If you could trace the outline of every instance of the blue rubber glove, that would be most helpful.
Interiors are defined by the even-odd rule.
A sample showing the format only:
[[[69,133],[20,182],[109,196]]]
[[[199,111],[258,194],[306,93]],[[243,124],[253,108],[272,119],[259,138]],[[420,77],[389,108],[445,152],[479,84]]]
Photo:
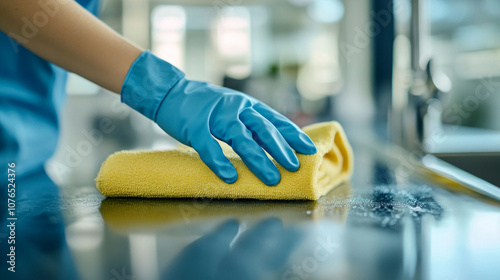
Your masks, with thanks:
[[[294,151],[304,154],[316,154],[316,148],[310,138],[288,119],[254,98],[237,91],[203,82],[188,80],[181,71],[145,50],[136,60],[129,70],[121,91],[122,101],[154,121],[167,133],[182,143],[192,147],[197,151],[202,161],[220,178],[227,183],[234,183],[237,179],[237,172],[232,164],[224,155],[217,139],[228,143],[253,173],[268,186],[278,185],[280,179],[279,171],[263,150],[264,149],[280,164],[289,171],[296,171],[300,166]]]

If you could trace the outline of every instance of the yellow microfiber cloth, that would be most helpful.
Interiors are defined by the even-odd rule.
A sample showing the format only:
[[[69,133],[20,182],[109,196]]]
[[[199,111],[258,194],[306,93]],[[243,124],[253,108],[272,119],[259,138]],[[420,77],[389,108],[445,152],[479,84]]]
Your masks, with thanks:
[[[242,198],[269,200],[316,200],[344,181],[349,180],[353,167],[353,158],[352,151],[341,125],[336,122],[327,122],[311,125],[303,128],[304,132],[308,134],[317,147],[317,153],[313,155],[297,154],[300,164],[299,170],[295,172],[289,172],[274,161],[281,175],[281,182],[272,188],[263,183],[248,169],[239,156],[228,147],[224,147],[224,152],[234,165],[238,173],[238,180],[232,184],[226,184],[215,175],[201,160],[196,152],[192,148],[182,147],[174,150],[162,151],[121,151],[113,154],[103,163],[95,181],[98,190],[104,195],[109,197],[192,198],[190,197],[225,198],[233,199]]]

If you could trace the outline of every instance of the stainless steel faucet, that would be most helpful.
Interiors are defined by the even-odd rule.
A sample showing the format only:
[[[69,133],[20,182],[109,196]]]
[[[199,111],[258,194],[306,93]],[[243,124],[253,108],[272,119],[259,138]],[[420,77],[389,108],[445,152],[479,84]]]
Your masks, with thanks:
[[[440,98],[442,94],[450,89],[450,83],[446,76],[434,72],[431,55],[430,28],[430,21],[427,11],[428,0],[407,0],[411,11],[410,19],[406,22],[396,14],[396,26],[400,26],[395,43],[395,59],[393,84],[392,108],[390,115],[390,129],[393,142],[409,150],[417,150],[425,153],[426,145],[431,144],[426,142],[433,133],[437,133],[441,128],[441,122],[442,108]]]

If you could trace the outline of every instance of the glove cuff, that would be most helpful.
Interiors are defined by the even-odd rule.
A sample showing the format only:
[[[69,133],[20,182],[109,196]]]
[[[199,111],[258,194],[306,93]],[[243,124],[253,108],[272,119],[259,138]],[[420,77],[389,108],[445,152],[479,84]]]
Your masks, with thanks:
[[[131,66],[126,77],[121,89],[121,101],[150,119],[156,121],[157,112],[160,105],[172,87],[181,79],[186,75],[183,72],[167,62],[154,55],[149,51],[144,51],[134,62]]]

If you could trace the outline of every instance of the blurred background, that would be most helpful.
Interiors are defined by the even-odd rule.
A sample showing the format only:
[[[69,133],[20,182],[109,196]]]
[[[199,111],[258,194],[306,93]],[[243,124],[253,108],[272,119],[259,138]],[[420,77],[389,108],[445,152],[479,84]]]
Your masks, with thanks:
[[[426,1],[404,0],[265,0],[162,1],[138,0],[102,0],[100,18],[116,31],[183,70],[188,78],[207,81],[242,91],[263,101],[302,126],[315,122],[336,119],[346,127],[348,134],[358,131],[372,131],[381,139],[389,140],[411,149],[437,150],[456,137],[436,138],[437,133],[459,134],[463,126],[474,130],[474,135],[484,134],[500,144],[496,130],[500,130],[500,109],[499,81],[494,81],[500,74],[500,2],[496,0],[432,0]],[[118,95],[106,91],[72,73],[69,78],[67,106],[62,121],[62,133],[58,150],[46,168],[54,180],[61,185],[89,184],[96,174],[101,162],[110,154],[121,149],[161,149],[173,147],[176,143],[149,120],[120,103]],[[481,141],[472,141],[470,145],[485,146]]]
[[[436,58],[436,67],[450,78],[452,87],[445,103],[446,109],[452,109],[455,104],[463,103],[464,110],[471,115],[464,119],[461,125],[500,130],[500,96],[497,89],[485,100],[476,105],[472,98],[466,99],[467,95],[476,94],[476,87],[484,80],[497,80],[493,87],[498,87],[498,78],[500,74],[500,24],[500,1],[490,0],[473,1],[461,0],[457,1],[439,0],[431,0],[430,5],[430,14],[432,38],[432,56]],[[448,123],[452,123],[452,120],[444,120]]]

